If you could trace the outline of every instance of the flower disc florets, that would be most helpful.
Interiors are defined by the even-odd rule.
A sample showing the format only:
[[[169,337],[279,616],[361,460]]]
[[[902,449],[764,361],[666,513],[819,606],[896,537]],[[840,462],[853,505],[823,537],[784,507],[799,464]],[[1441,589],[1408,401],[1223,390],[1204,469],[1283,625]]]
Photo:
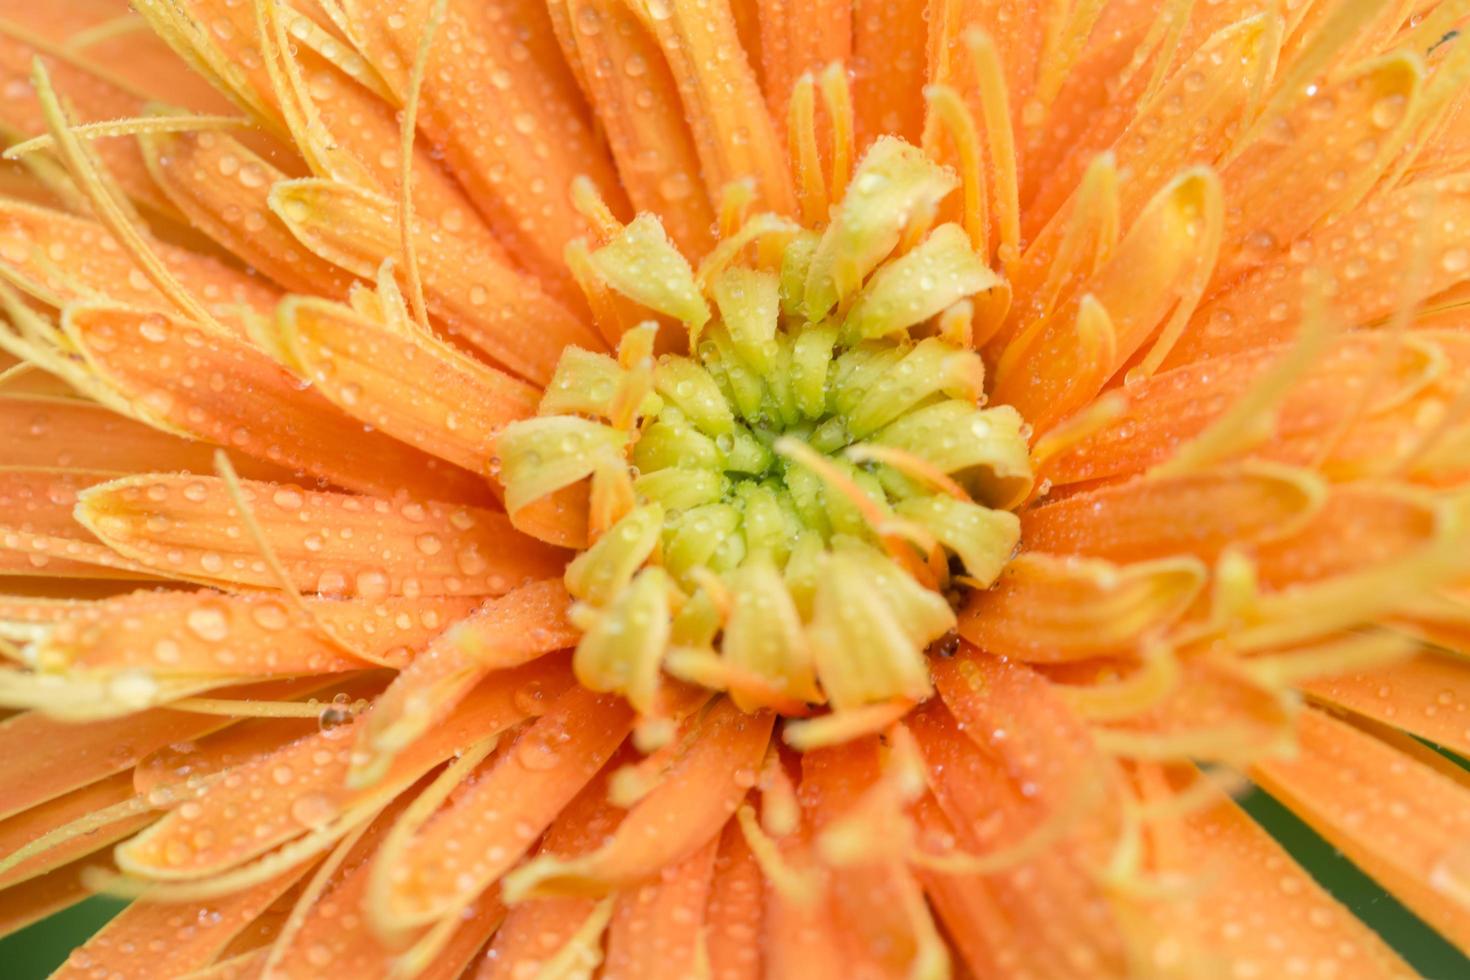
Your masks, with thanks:
[[[623,334],[616,358],[576,349],[567,351],[534,419],[510,425],[499,440],[500,470],[513,520],[533,531],[549,508],[568,508],[589,479],[588,546],[565,575],[584,634],[574,660],[579,677],[590,688],[623,692],[641,711],[651,710],[662,673],[731,694],[741,706],[801,713],[817,703],[839,710],[920,700],[931,691],[923,649],[956,625],[948,594],[957,581],[984,586],[994,581],[1018,542],[1018,520],[1008,511],[1028,496],[1031,478],[1023,420],[1013,409],[983,407],[983,363],[967,342],[974,310],[1004,289],[957,224],[928,228],[938,202],[956,185],[952,174],[907,144],[887,138],[874,145],[825,229],[807,229],[765,214],[752,217],[695,271],[688,266],[650,215],[611,228],[605,245],[578,257],[595,306],[605,288],[687,328],[689,353],[654,354],[660,321],[647,321]]]

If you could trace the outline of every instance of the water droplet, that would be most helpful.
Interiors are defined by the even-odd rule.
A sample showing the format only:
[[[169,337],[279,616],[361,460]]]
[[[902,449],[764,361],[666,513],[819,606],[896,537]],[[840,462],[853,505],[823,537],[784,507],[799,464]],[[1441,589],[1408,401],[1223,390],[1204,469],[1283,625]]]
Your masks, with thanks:
[[[284,510],[295,510],[301,507],[304,499],[301,493],[291,488],[280,488],[275,491],[272,498],[274,504]]]
[[[186,616],[186,627],[198,637],[208,642],[221,642],[229,636],[229,624],[227,616],[221,609],[206,606],[190,610]]]
[[[325,794],[318,791],[304,795],[293,801],[290,807],[291,817],[299,823],[311,829],[316,829],[325,825],[338,814],[338,806]]]

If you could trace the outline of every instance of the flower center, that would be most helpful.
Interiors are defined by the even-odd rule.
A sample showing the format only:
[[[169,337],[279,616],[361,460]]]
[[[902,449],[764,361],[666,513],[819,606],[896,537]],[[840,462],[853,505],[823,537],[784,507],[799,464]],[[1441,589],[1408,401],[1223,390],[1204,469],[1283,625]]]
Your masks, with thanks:
[[[1022,418],[1010,407],[984,408],[982,361],[967,343],[971,316],[997,283],[957,224],[914,228],[912,216],[948,192],[947,172],[899,140],[875,144],[825,229],[804,229],[768,215],[753,217],[694,272],[648,216],[611,228],[606,245],[584,255],[594,306],[603,287],[687,328],[689,353],[653,354],[660,323],[651,319],[623,334],[616,357],[576,350],[565,353],[536,418],[509,425],[498,442],[500,473],[512,519],[531,532],[585,506],[589,545],[569,566],[565,579],[583,635],[573,664],[585,686],[624,694],[642,713],[652,713],[663,676],[730,693],[740,706],[806,714],[821,704],[838,712],[919,701],[931,692],[924,649],[955,627],[954,590],[993,583],[1018,542],[1019,527],[1011,509],[1030,493],[1031,475]]]

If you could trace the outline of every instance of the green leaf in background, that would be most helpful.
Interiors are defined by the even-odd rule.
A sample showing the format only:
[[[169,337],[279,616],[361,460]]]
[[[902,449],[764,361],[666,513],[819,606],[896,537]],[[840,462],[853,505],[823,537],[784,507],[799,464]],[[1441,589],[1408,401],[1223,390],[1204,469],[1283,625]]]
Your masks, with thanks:
[[[0,976],[8,980],[38,980],[47,976],[64,962],[70,951],[81,943],[126,906],[126,902],[106,897],[94,897],[37,923],[0,941]]]

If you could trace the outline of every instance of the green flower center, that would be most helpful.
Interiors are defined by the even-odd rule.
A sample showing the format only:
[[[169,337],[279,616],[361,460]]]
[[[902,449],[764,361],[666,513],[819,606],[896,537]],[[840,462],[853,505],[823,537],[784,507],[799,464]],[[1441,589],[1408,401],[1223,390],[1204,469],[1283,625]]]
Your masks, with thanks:
[[[1019,541],[1014,508],[1031,490],[1024,421],[1010,407],[984,408],[982,361],[964,342],[976,304],[1000,286],[956,224],[915,235],[911,217],[949,192],[952,177],[906,144],[887,139],[869,151],[832,223],[818,232],[767,215],[754,217],[694,272],[668,242],[655,218],[640,216],[595,251],[570,256],[596,290],[607,289],[687,328],[690,353],[653,354],[658,320],[625,332],[616,357],[568,350],[535,418],[510,425],[499,439],[500,470],[512,519],[534,534],[549,512],[568,513],[578,493],[587,502],[590,543],[565,573],[584,635],[574,661],[580,680],[590,688],[623,692],[641,712],[653,712],[662,675],[729,692],[742,707],[804,712],[821,703],[840,711],[923,699],[930,692],[924,649],[956,625],[949,598],[957,585],[989,585]]]

